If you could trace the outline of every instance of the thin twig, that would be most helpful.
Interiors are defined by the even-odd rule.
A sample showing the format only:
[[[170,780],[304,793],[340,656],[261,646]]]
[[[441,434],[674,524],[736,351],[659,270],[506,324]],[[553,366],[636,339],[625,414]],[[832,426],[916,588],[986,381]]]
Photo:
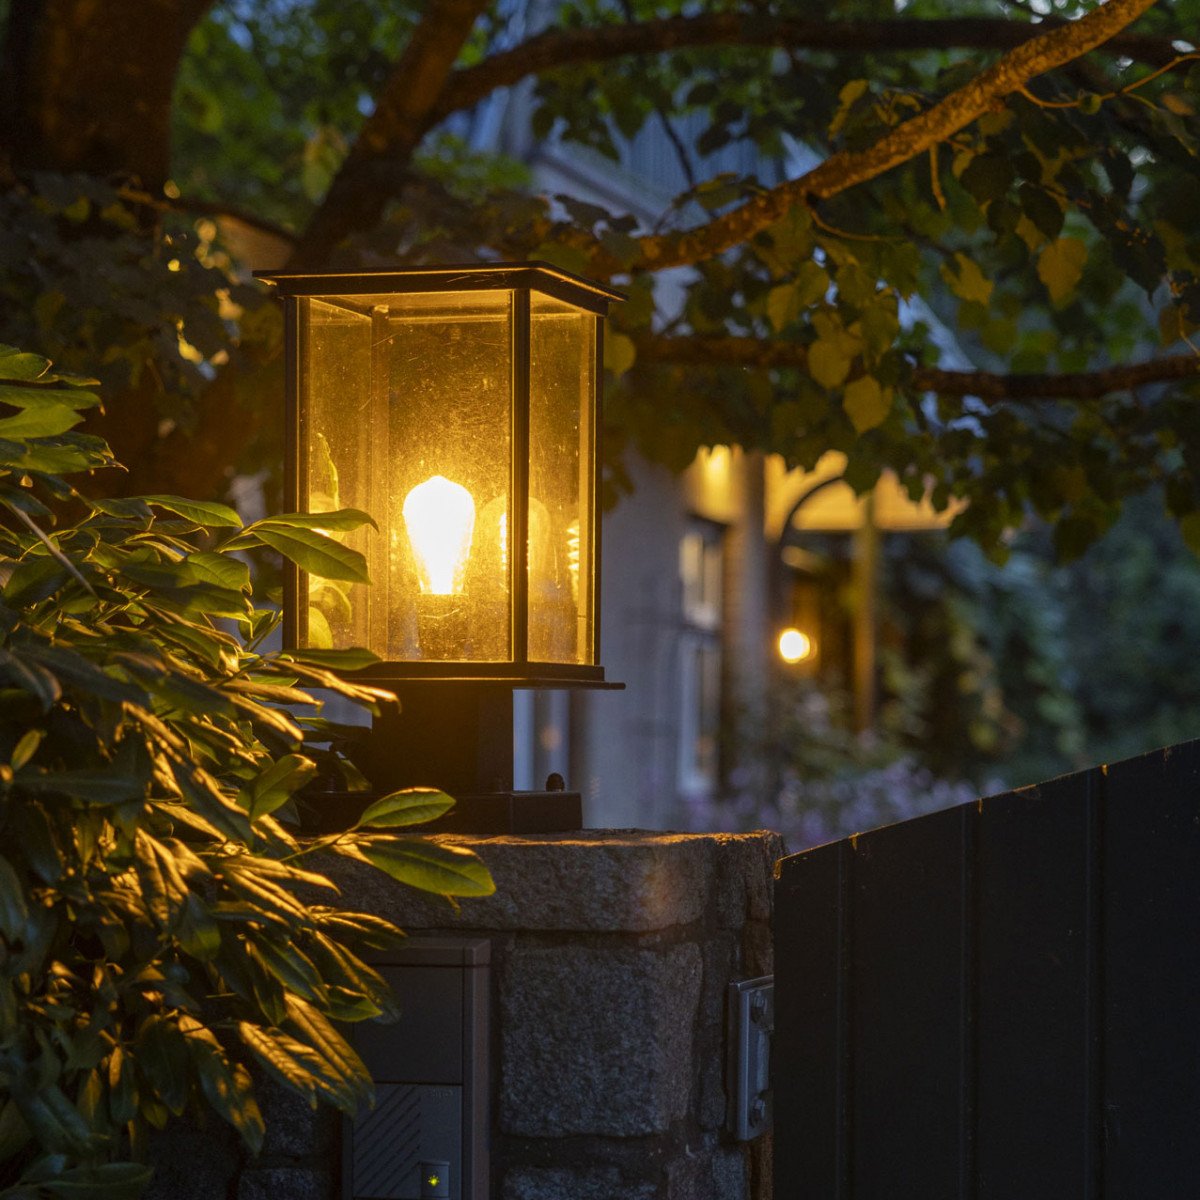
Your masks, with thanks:
[[[4,504],[45,546],[53,558],[71,574],[94,598],[99,598],[90,583],[60,549],[25,512],[6,500]]]

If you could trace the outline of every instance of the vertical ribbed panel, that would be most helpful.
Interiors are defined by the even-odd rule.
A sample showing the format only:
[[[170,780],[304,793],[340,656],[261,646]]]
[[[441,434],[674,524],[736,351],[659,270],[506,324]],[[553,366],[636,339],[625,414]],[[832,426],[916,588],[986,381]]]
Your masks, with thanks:
[[[1166,1200],[1200,1193],[1200,1024],[1194,1017],[1200,989],[1200,742],[874,831],[790,857],[780,863],[775,906],[776,1028],[772,1059],[775,1093],[775,1200]]]
[[[375,1109],[363,1113],[355,1120],[353,1132],[353,1176],[354,1196],[363,1200],[405,1200],[414,1194],[411,1179],[419,1161],[422,1128],[421,1089],[417,1086],[377,1084]]]

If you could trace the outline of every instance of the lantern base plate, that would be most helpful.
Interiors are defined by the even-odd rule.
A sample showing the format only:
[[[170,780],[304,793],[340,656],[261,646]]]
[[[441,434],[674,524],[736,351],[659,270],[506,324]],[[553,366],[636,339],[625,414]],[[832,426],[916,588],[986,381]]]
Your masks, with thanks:
[[[518,835],[577,831],[583,829],[581,793],[565,791],[508,791],[459,797],[450,813],[429,824],[399,831],[407,835],[451,833]],[[301,793],[303,828],[316,834],[334,833],[352,826],[368,805],[380,796],[375,792],[314,791]]]
[[[479,834],[530,834],[577,831],[583,829],[581,793],[565,791],[512,791],[460,797],[451,811],[428,827],[430,833],[448,832]]]

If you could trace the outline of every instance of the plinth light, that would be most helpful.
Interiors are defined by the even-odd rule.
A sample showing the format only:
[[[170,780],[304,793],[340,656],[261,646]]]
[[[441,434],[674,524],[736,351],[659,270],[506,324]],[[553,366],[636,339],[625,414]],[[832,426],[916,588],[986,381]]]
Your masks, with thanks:
[[[287,361],[285,505],[298,512],[365,509],[379,526],[336,535],[367,558],[371,585],[312,580],[293,567],[285,578],[285,640],[290,646],[316,648],[367,647],[382,660],[358,676],[396,692],[405,712],[372,749],[373,783],[380,787],[427,783],[459,794],[480,794],[512,794],[512,687],[607,687],[599,660],[598,432],[603,318],[618,293],[545,264],[487,264],[356,274],[262,272],[284,301]]]

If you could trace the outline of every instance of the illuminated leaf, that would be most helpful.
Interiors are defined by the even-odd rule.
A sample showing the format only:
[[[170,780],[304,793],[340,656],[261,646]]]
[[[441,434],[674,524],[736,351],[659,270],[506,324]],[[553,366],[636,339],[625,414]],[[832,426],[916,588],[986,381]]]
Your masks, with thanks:
[[[857,432],[861,434],[882,424],[891,412],[891,391],[882,387],[873,375],[864,375],[846,385],[843,395],[843,406]]]
[[[430,821],[442,816],[453,808],[455,800],[440,790],[424,788],[411,788],[389,794],[372,803],[363,813],[357,823],[357,827],[395,827],[415,825]]]
[[[1087,246],[1081,239],[1074,237],[1063,237],[1047,245],[1038,257],[1037,268],[1038,277],[1046,287],[1052,301],[1056,306],[1066,300],[1076,288],[1080,280],[1087,257]]]

